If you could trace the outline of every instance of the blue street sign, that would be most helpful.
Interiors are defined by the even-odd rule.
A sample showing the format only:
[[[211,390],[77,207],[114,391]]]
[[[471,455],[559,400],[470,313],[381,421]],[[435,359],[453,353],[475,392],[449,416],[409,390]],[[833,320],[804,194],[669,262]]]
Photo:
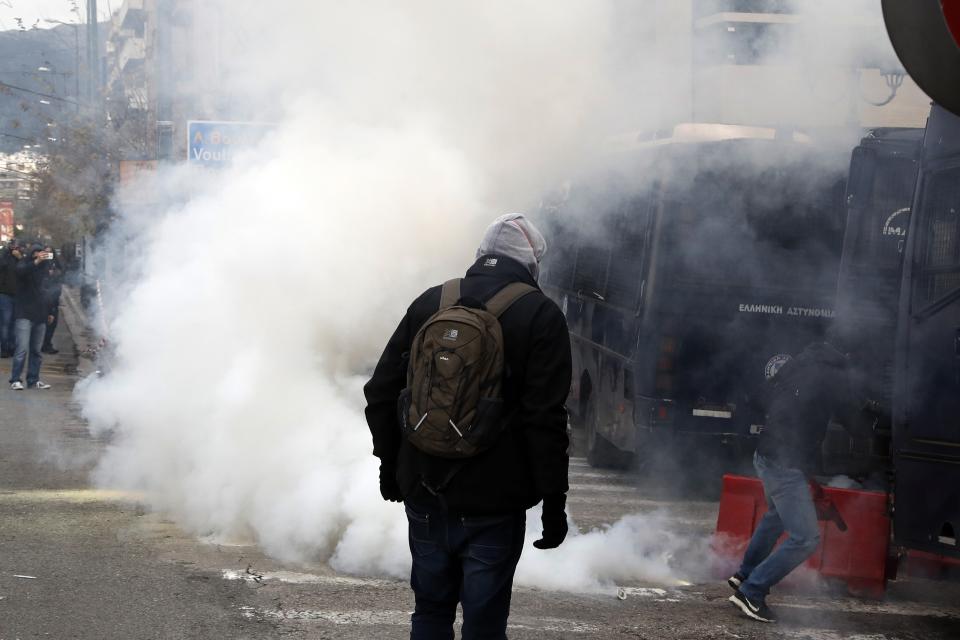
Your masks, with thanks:
[[[237,151],[254,147],[275,125],[266,123],[215,121],[188,121],[188,148],[188,164],[207,167],[222,167],[227,166]]]

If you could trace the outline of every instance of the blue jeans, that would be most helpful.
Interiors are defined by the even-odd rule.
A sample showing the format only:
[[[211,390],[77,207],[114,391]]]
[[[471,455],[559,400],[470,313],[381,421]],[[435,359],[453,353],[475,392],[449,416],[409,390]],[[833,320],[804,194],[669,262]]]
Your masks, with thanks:
[[[46,329],[46,322],[33,322],[28,319],[19,318],[15,322],[16,347],[12,363],[12,371],[9,383],[20,381],[24,365],[29,351],[29,363],[27,373],[27,386],[31,386],[38,381],[42,361],[41,348]]]
[[[0,349],[4,353],[13,353],[15,346],[13,326],[14,304],[14,297],[6,294],[0,294]]]
[[[462,640],[505,640],[514,573],[522,551],[525,527],[524,512],[494,516],[460,516],[438,511],[429,511],[407,504],[406,509],[409,525],[409,543],[413,560],[411,578],[416,604],[412,619],[411,640],[454,640],[453,627],[458,601],[463,609]]]
[[[740,586],[741,593],[754,602],[763,601],[772,586],[778,583],[813,554],[819,544],[820,538],[817,516],[806,475],[798,469],[784,468],[756,453],[754,457],[754,466],[761,481],[766,495],[768,509],[755,530],[745,553],[739,573],[747,578]],[[785,530],[789,537],[774,551],[777,541]]]

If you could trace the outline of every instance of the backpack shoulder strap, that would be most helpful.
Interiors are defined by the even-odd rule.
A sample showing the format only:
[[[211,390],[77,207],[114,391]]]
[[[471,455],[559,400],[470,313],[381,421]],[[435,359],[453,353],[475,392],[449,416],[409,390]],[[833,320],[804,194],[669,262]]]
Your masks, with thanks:
[[[504,287],[488,300],[485,304],[488,312],[498,318],[517,301],[521,298],[529,294],[537,291],[536,287],[520,282],[514,282]]]
[[[442,288],[440,306],[440,310],[454,306],[460,298],[461,280],[458,278],[449,280],[443,284]]]

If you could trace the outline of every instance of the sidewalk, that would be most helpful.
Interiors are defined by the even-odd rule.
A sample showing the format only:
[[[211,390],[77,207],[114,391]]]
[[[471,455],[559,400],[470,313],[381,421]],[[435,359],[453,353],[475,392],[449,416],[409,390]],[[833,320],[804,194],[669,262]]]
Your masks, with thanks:
[[[97,366],[92,357],[97,340],[88,317],[81,304],[79,292],[75,287],[63,286],[61,298],[61,324],[70,335],[71,339],[69,354],[70,361],[65,366],[74,365],[67,373],[76,373],[81,379],[95,372]],[[66,352],[62,348],[60,356]]]
[[[45,357],[40,376],[54,386],[49,390],[12,391],[7,384],[0,388],[0,639],[28,638],[81,639],[95,640],[261,638],[272,626],[249,622],[237,613],[246,587],[240,584],[229,584],[162,557],[151,540],[142,536],[144,512],[115,493],[90,488],[88,475],[105,443],[92,440],[71,401],[79,363],[71,329],[76,328],[75,316],[59,327],[54,343],[60,354]],[[0,363],[8,379],[10,359]],[[174,529],[166,534],[168,538],[182,535]]]

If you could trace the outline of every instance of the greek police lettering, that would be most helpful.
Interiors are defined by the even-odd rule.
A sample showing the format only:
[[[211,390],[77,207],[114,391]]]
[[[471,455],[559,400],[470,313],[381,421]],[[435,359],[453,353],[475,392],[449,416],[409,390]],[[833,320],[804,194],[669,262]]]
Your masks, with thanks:
[[[742,313],[752,313],[774,315],[783,315],[783,307],[780,305],[746,304],[739,304],[739,311]]]
[[[831,309],[821,308],[790,307],[787,311],[787,315],[805,317],[816,317],[831,318],[835,317],[835,311]]]
[[[738,308],[740,313],[750,313],[772,315],[783,315],[804,317],[827,318],[835,318],[835,311],[832,309],[824,308],[788,307],[785,312],[783,305],[747,304],[740,303]]]
[[[495,267],[498,263],[498,259],[496,258],[487,258],[484,263],[485,268],[486,267]]]

